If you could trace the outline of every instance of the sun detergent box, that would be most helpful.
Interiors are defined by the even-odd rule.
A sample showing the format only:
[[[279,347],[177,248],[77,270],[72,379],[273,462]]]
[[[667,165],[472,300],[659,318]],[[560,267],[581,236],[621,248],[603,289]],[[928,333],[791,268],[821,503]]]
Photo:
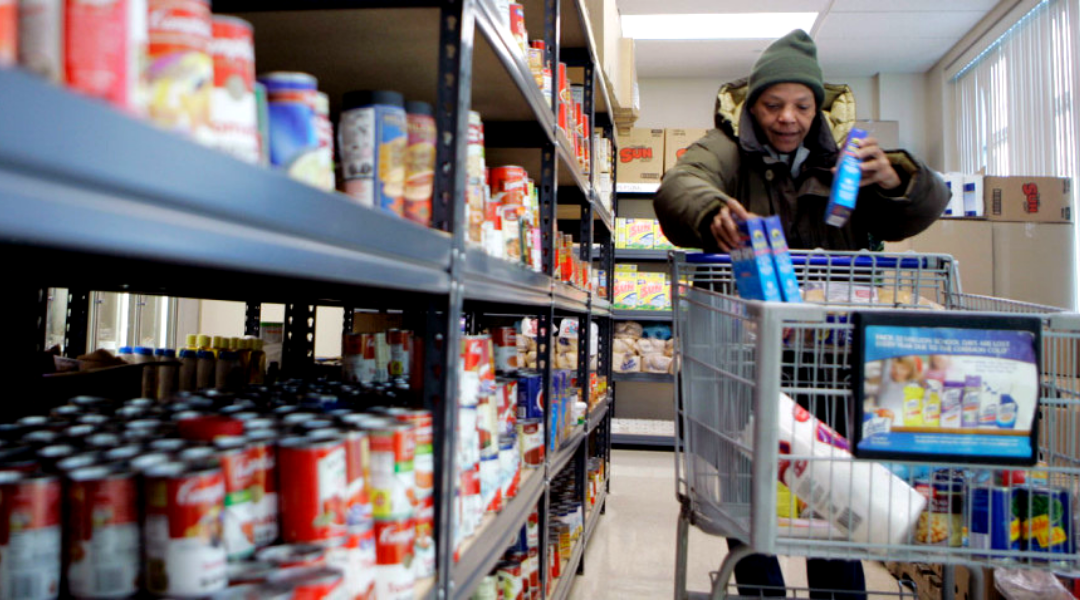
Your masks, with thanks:
[[[779,216],[770,216],[763,218],[764,225],[771,250],[778,283],[785,302],[794,303],[802,302],[801,292],[794,269],[781,222]]]
[[[774,266],[772,252],[768,242],[763,220],[759,218],[752,218],[739,224],[740,237],[742,238],[742,247],[732,252],[733,271],[736,276],[737,289],[740,297],[753,300],[774,301],[783,301]]]
[[[858,148],[856,141],[860,141],[867,136],[866,131],[854,127],[849,134],[841,155],[834,178],[830,196],[825,215],[825,222],[829,225],[836,227],[842,227],[849,219],[855,208],[861,180],[861,161],[854,153]]]

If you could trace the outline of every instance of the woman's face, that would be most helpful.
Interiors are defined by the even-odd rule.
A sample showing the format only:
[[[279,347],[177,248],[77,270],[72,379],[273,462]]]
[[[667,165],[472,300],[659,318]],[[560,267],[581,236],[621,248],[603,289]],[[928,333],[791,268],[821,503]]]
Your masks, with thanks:
[[[813,92],[808,86],[797,83],[781,83],[770,86],[762,92],[750,109],[758,124],[767,136],[769,144],[779,153],[792,153],[800,146],[810,130],[816,115],[815,99]]]

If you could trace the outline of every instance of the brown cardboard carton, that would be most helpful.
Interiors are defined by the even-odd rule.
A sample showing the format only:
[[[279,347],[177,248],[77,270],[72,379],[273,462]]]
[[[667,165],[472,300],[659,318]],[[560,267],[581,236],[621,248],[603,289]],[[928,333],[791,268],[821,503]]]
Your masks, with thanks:
[[[665,129],[664,171],[672,168],[688,147],[701,138],[705,136],[708,130],[702,129]]]
[[[618,184],[631,183],[644,183],[659,184],[664,170],[663,166],[664,148],[664,129],[645,129],[635,128],[630,130],[628,137],[619,135],[617,141],[618,149],[617,178]]]
[[[961,289],[965,294],[994,295],[993,233],[992,224],[986,221],[948,219],[937,221],[925,231],[910,239],[910,247],[917,252],[947,254],[952,255],[957,262]]]
[[[615,0],[586,0],[586,7],[598,57],[599,62],[606,78],[611,79],[619,67],[619,45],[621,37],[621,17]]]
[[[618,48],[618,69],[612,77],[612,83],[616,96],[612,101],[617,105],[616,120],[621,121],[625,119],[632,121],[636,120],[640,110],[640,102],[636,64],[636,49],[635,40],[630,38],[620,38]]]
[[[994,296],[1002,298],[1063,308],[1072,310],[1075,304],[1075,244],[1072,224],[1058,223],[1011,223],[993,222],[993,230]]]
[[[1009,177],[998,177],[986,176],[984,180],[984,194],[985,214],[988,219],[996,221],[1015,222],[1071,223],[1073,219],[1071,182],[1069,178],[1013,176]]]

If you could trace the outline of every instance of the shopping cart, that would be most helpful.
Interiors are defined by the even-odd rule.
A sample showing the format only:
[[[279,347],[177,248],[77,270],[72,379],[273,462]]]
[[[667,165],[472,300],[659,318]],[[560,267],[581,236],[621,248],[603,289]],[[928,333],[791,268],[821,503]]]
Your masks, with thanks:
[[[687,535],[691,524],[709,534],[739,539],[744,545],[728,554],[713,577],[712,598],[726,598],[736,561],[752,553],[843,559],[1040,568],[1067,575],[1080,573],[1080,545],[1074,544],[1073,505],[1070,501],[1066,534],[1070,540],[1067,551],[1054,554],[1016,549],[987,551],[963,545],[969,514],[948,500],[944,516],[920,515],[919,525],[898,529],[888,515],[914,508],[909,494],[892,495],[894,482],[889,484],[887,503],[868,516],[878,533],[868,536],[851,519],[831,519],[804,512],[778,518],[778,470],[802,463],[810,477],[809,491],[825,486],[848,496],[875,483],[869,475],[875,464],[847,455],[781,454],[779,442],[781,419],[796,420],[782,393],[844,436],[854,428],[851,348],[852,312],[891,309],[1033,315],[1042,320],[1043,351],[1038,429],[1040,472],[1075,500],[1080,490],[1080,389],[1077,366],[1080,349],[1080,315],[1054,308],[962,293],[954,259],[947,255],[817,252],[793,254],[793,263],[803,294],[818,303],[789,304],[748,301],[737,297],[728,256],[671,253],[678,384],[676,394],[676,493],[681,505],[677,549],[676,600],[686,598]],[[943,470],[963,481],[993,482],[1007,490],[1022,485],[1016,469],[917,462],[878,463],[912,489]],[[983,585],[977,576],[972,581],[974,598]]]

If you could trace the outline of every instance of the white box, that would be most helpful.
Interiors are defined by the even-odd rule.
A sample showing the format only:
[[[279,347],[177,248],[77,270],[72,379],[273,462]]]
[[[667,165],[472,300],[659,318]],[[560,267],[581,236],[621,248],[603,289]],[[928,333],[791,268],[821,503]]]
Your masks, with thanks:
[[[982,217],[985,215],[984,208],[984,184],[982,175],[975,175],[965,174],[963,188],[963,205],[964,211],[963,216],[970,217]]]
[[[951,197],[942,215],[950,217],[960,217],[964,216],[963,200],[963,186],[964,178],[963,174],[954,172],[940,174],[944,180],[951,193]]]

